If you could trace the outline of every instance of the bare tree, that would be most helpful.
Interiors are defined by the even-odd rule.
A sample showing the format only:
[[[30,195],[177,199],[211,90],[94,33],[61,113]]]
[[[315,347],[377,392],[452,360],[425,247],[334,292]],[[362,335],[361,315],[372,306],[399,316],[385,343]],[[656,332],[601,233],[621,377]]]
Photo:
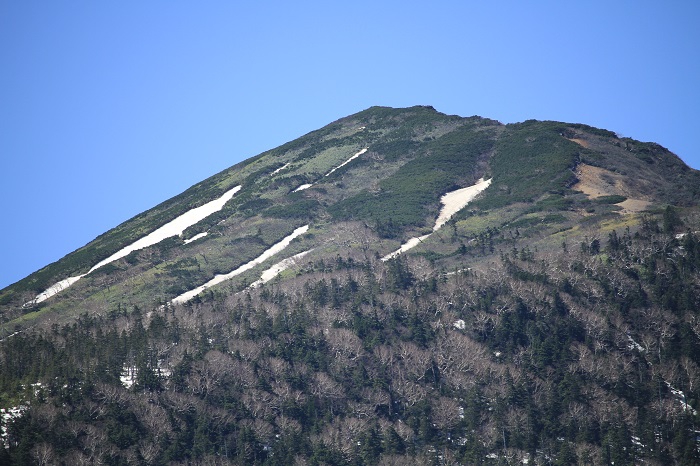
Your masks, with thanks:
[[[440,397],[433,400],[432,404],[432,418],[435,425],[441,432],[445,433],[457,425],[460,419],[460,405],[453,399],[445,397]]]
[[[407,378],[398,378],[393,381],[393,387],[402,398],[402,401],[406,403],[407,406],[413,406],[426,398],[427,393],[426,389],[421,385]]]
[[[31,457],[35,460],[37,464],[41,466],[46,465],[51,465],[55,464],[56,457],[55,452],[52,446],[46,442],[42,442],[32,448],[31,453]]]
[[[329,401],[330,407],[332,412],[338,400],[343,399],[345,395],[342,386],[335,382],[326,372],[317,372],[314,377],[313,383],[311,387],[311,393],[315,396]]]
[[[241,399],[244,405],[250,412],[253,417],[265,419],[275,414],[273,407],[275,397],[268,392],[256,389],[248,389],[243,395]]]
[[[149,465],[153,464],[157,458],[158,453],[160,452],[160,448],[156,442],[145,440],[139,443],[138,451],[141,456],[145,462]]]
[[[205,398],[218,387],[225,384],[232,374],[230,372],[234,360],[228,355],[216,350],[212,350],[205,355],[204,359],[195,361],[192,365],[192,369],[187,381],[188,385],[193,393]]]
[[[680,363],[685,373],[689,391],[693,392],[697,390],[700,383],[700,367],[697,363],[686,356],[682,356]]]
[[[423,379],[431,365],[432,357],[429,351],[421,349],[413,343],[409,342],[399,342],[397,350],[401,360],[399,377],[407,375],[413,379],[419,381]]]
[[[363,345],[359,337],[350,330],[345,328],[330,328],[325,331],[326,339],[336,358],[341,357],[353,361],[360,357],[364,354]]]

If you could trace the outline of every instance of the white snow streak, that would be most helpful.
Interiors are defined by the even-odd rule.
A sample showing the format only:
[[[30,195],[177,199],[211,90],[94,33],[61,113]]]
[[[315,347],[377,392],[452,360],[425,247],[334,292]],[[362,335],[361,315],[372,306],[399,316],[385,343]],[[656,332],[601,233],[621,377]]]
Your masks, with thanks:
[[[340,165],[334,168],[324,176],[328,176],[338,169],[344,166],[356,158],[365,153],[368,149],[369,148],[364,148],[355,154],[347,160]]]
[[[198,234],[189,239],[185,240],[184,241],[185,244],[188,244],[197,240],[208,235],[208,232],[205,231]]]
[[[430,234],[424,235],[419,237],[415,237],[410,239],[405,243],[397,250],[389,254],[382,258],[382,261],[386,261],[395,257],[399,255],[404,252],[408,251],[422,242],[430,236]]]
[[[484,180],[482,177],[475,185],[449,192],[442,196],[441,201],[443,207],[433,228],[435,232],[444,225],[455,214],[470,202],[480,193],[490,185],[492,180]]]
[[[88,273],[93,271],[102,266],[126,256],[132,252],[138,250],[154,245],[163,240],[170,237],[181,235],[184,230],[202,220],[213,213],[222,209],[226,202],[230,200],[241,188],[240,185],[228,191],[221,197],[199,207],[193,209],[185,213],[164,225],[142,238],[95,265]]]
[[[364,148],[352,156],[344,162],[338,166],[332,169],[326,174],[323,176],[327,177],[328,176],[338,169],[344,166],[356,158],[365,153],[369,149]],[[313,186],[313,183],[309,184],[304,184],[296,188],[293,192],[298,192],[309,188]]]
[[[263,284],[273,279],[285,270],[290,267],[296,264],[298,260],[308,254],[312,250],[307,250],[285,259],[279,262],[268,269],[261,274],[261,278],[250,285],[251,288],[254,288]]]
[[[440,228],[456,213],[463,208],[491,184],[492,179],[486,180],[482,178],[474,185],[445,194],[441,198],[441,202],[443,206],[434,226],[432,231],[436,231]],[[421,243],[430,236],[430,234],[412,238],[405,243],[397,250],[385,256],[380,260],[386,261],[395,257],[402,253],[407,251]]]
[[[260,264],[277,253],[285,249],[291,242],[295,238],[306,232],[310,225],[306,225],[296,229],[289,235],[271,247],[257,258],[239,267],[233,271],[226,274],[217,275],[210,281],[173,299],[171,303],[175,304],[184,303],[190,300],[208,288],[239,275],[248,270]]]
[[[311,184],[304,184],[296,188],[293,192],[298,192],[309,188],[313,185]]]
[[[272,172],[270,176],[272,176],[287,168],[290,164],[291,163],[286,163],[284,166],[280,167]]]
[[[126,256],[134,251],[154,245],[169,237],[181,235],[185,229],[197,223],[213,213],[219,211],[241,188],[240,184],[226,192],[222,196],[199,207],[192,209],[124,248],[93,266],[87,273],[90,273],[103,266]],[[71,277],[60,281],[35,297],[34,301],[24,304],[37,304],[64,290],[69,287],[87,274]]]
[[[43,301],[71,286],[74,283],[84,276],[85,274],[78,276],[69,277],[56,283],[35,297],[35,298],[31,303],[35,304]]]

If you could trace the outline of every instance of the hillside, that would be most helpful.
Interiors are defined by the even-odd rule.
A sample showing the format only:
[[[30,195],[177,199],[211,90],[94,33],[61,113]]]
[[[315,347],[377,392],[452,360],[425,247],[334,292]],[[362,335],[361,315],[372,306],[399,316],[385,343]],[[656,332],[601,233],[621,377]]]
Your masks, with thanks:
[[[106,233],[57,262],[0,291],[0,405],[14,414],[3,414],[1,461],[17,464],[375,464],[694,464],[700,461],[696,430],[700,377],[700,214],[700,174],[658,144],[639,142],[581,124],[533,121],[507,125],[486,118],[450,116],[422,106],[403,109],[372,107],[233,166]]]

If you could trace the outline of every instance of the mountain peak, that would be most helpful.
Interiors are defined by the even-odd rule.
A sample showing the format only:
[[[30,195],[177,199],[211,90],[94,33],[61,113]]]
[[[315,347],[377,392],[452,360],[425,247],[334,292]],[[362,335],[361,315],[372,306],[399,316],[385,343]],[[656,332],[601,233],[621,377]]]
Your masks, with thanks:
[[[659,145],[618,138],[614,133],[585,125],[532,120],[506,125],[481,117],[446,116],[431,106],[418,105],[405,108],[371,107],[214,175],[174,198],[106,233],[91,243],[1,292],[0,303],[8,307],[3,312],[6,323],[27,311],[27,303],[39,304],[101,265],[120,268],[121,259],[143,255],[142,249],[174,248],[183,253],[195,242],[216,244],[231,231],[230,223],[283,221],[292,223],[328,221],[358,221],[371,226],[378,237],[394,241],[425,234],[437,218],[440,198],[448,192],[471,186],[481,178],[493,178],[493,187],[470,207],[472,213],[460,212],[456,218],[459,223],[475,212],[498,212],[506,208],[512,211],[494,226],[522,221],[533,207],[512,209],[528,203],[538,209],[552,210],[554,206],[566,207],[565,225],[579,220],[572,212],[587,210],[586,202],[598,206],[602,199],[623,200],[611,204],[625,212],[660,205],[695,205],[700,195],[697,171],[688,168],[680,159]],[[145,239],[168,229],[168,225],[180,218],[191,218],[170,240],[167,234],[152,241]],[[228,197],[211,212],[205,207],[235,187],[239,194]],[[173,281],[173,292],[163,292],[163,298],[180,289]]]
[[[513,462],[693,464],[698,458],[693,425],[700,400],[700,332],[698,328],[700,252],[700,174],[661,146],[619,137],[612,132],[580,124],[533,120],[505,125],[487,118],[446,115],[427,105],[404,108],[370,107],[233,166],[107,232],[71,254],[0,291],[0,407],[4,409],[1,457],[21,464],[46,451],[58,462],[229,462],[237,464],[286,464],[324,461],[329,464],[385,464]]]

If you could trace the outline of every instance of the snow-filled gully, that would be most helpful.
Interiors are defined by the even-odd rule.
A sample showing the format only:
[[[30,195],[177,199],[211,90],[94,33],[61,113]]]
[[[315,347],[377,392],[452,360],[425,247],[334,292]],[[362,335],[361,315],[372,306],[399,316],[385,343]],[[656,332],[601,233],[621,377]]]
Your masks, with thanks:
[[[242,265],[232,272],[216,276],[204,284],[194,289],[182,294],[171,301],[174,304],[180,304],[185,303],[193,298],[206,289],[232,278],[245,272],[262,263],[279,252],[283,251],[292,241],[296,237],[304,234],[309,228],[309,224],[298,228],[279,242],[274,244],[259,256],[251,261]]]
[[[146,248],[173,236],[179,236],[189,227],[218,211],[242,188],[238,185],[225,193],[219,198],[185,213],[96,264],[85,274],[66,278],[49,287],[25,305],[38,304],[68,288],[86,275],[105,265],[122,258],[134,251]],[[213,279],[197,288],[175,298],[172,303],[186,302],[206,289],[246,271],[259,264],[286,248],[291,240],[304,233],[308,229],[307,225],[296,229],[292,234],[273,246],[256,259],[227,274],[217,276]],[[482,178],[475,185],[445,194],[441,199],[443,207],[433,229],[435,232],[446,223],[455,213],[464,207],[492,182]],[[256,286],[269,280],[294,263],[296,259],[301,258],[308,251],[284,260],[265,271],[259,280],[254,283]],[[430,234],[415,238],[412,238],[397,250],[381,259],[386,261],[416,246],[429,237]],[[364,148],[324,175],[328,176],[368,151]],[[183,242],[188,244],[207,235],[205,231]],[[303,184],[293,191],[296,192],[307,189],[314,184]],[[288,163],[273,172],[273,175],[288,167]]]
[[[368,148],[364,148],[355,154],[340,165],[334,168],[325,175],[325,177],[329,176],[330,175],[337,170],[341,168],[353,160],[366,152],[367,152]]]
[[[105,265],[122,258],[135,251],[154,245],[167,238],[181,235],[184,230],[223,208],[226,203],[241,189],[240,184],[225,193],[220,197],[201,206],[194,208],[171,221],[98,263],[85,274],[68,278],[60,281],[35,297],[29,304],[37,304],[68,288],[84,276]],[[186,243],[204,235],[199,234]]]
[[[182,235],[184,230],[223,208],[223,207],[241,188],[240,184],[225,193],[220,197],[201,206],[193,209],[178,217],[98,263],[85,274],[69,277],[54,284],[38,295],[24,306],[40,303],[62,291],[68,288],[86,275],[101,267],[124,257],[133,252],[156,244],[169,237]],[[368,149],[364,148],[338,166],[329,171],[325,176],[328,176],[338,169],[344,166],[367,151]],[[206,236],[208,232],[202,232],[183,242],[187,244]],[[294,190],[295,193],[309,188],[314,184],[304,184]],[[291,164],[287,163],[271,173],[271,176],[287,168]]]
[[[443,206],[433,228],[434,232],[441,228],[455,214],[464,207],[491,184],[492,179],[485,180],[482,177],[477,183],[471,186],[447,193],[441,197],[441,202]],[[432,233],[423,236],[411,238],[397,250],[383,257],[381,260],[384,261],[394,258],[400,254],[409,250],[416,246],[428,238]]]
[[[248,288],[255,288],[273,279],[288,268],[296,264],[298,260],[302,258],[313,250],[307,250],[285,259],[275,264],[271,267],[263,272],[260,279],[252,283]]]
[[[305,225],[294,230],[291,234],[272,246],[255,259],[226,274],[217,275],[211,280],[206,283],[175,298],[171,302],[174,304],[179,304],[187,302],[205,290],[215,285],[230,279],[245,272],[262,263],[266,260],[285,249],[291,242],[295,238],[305,233],[308,229],[310,225]]]

